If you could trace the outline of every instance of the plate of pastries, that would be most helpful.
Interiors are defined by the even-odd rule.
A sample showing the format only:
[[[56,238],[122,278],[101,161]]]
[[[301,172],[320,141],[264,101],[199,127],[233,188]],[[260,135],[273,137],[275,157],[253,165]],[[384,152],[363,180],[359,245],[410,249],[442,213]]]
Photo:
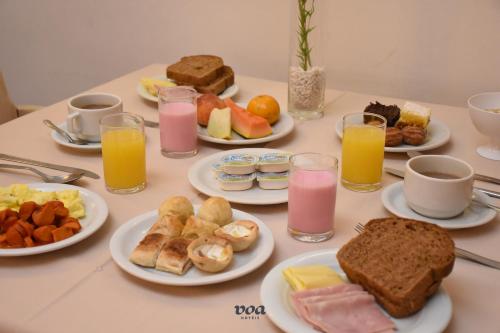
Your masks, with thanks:
[[[143,77],[137,86],[137,92],[143,98],[156,103],[158,99],[158,89],[164,87],[169,87],[178,85],[194,87],[200,94],[213,94],[217,95],[222,99],[229,98],[235,95],[238,91],[238,87],[235,83],[235,75],[233,70],[230,66],[226,65],[221,57],[213,55],[193,55],[183,57],[177,62],[167,67],[166,71],[166,75],[161,75],[150,77]]]
[[[274,246],[274,241],[271,230],[260,220],[254,216],[232,208],[227,200],[221,197],[210,197],[200,205],[194,205],[184,196],[174,196],[166,199],[159,208],[133,218],[121,226],[114,234],[110,242],[110,248],[113,259],[123,270],[141,279],[159,284],[189,286],[213,284],[231,280],[249,273],[263,264],[271,256]]]
[[[449,128],[442,122],[431,117],[431,109],[425,106],[412,102],[407,101],[402,107],[395,105],[385,105],[376,101],[375,103],[371,102],[364,110],[364,112],[374,113],[385,118],[387,122],[386,132],[385,149],[386,152],[397,152],[404,153],[410,151],[423,151],[433,149],[441,146],[448,142],[451,136]],[[336,133],[342,139],[342,118],[336,124]]]

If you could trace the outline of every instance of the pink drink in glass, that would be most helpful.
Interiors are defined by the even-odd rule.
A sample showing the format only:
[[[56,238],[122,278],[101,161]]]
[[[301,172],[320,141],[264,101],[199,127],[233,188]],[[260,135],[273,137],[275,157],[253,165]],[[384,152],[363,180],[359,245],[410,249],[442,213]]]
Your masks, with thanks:
[[[292,168],[289,180],[288,195],[288,230],[294,238],[304,241],[315,242],[322,241],[330,238],[333,234],[334,217],[335,209],[337,181],[336,168],[336,159],[334,167],[323,169],[320,167],[311,169],[293,165],[293,157],[292,159]]]
[[[183,102],[174,102],[160,105],[159,110],[160,136],[162,150],[177,152],[189,152],[197,149],[197,119],[196,106],[191,103]]]
[[[197,100],[198,93],[192,87],[178,86],[177,87],[159,88],[159,99],[158,103],[159,113],[160,137],[162,154],[168,157],[177,158],[181,158],[193,156],[197,153]]]

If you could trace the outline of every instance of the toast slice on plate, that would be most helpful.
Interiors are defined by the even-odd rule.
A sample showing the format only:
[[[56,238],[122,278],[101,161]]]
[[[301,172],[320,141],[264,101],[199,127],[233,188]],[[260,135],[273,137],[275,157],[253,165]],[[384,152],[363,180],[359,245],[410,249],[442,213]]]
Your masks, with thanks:
[[[167,67],[167,77],[172,80],[181,85],[184,83],[188,83],[188,85],[199,86],[205,86],[209,85],[222,75],[224,66],[223,59],[217,56],[209,55],[196,55],[190,56],[182,57],[180,61]]]
[[[443,278],[451,273],[454,263],[454,243],[447,231],[436,225],[415,220],[392,217],[372,220],[365,225],[365,230],[342,247],[337,254],[337,260],[351,282],[362,285],[368,292],[372,294],[391,316],[398,318],[410,315],[420,310],[425,304],[426,300],[436,292]]]

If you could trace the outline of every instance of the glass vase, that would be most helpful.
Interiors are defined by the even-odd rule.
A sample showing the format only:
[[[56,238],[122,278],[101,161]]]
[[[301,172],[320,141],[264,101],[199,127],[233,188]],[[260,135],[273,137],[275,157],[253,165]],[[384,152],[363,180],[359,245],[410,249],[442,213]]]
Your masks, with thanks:
[[[321,8],[326,6],[325,0],[291,0],[290,35],[289,63],[288,82],[288,111],[294,118],[303,119],[314,119],[321,118],[323,114],[326,79],[324,49],[324,29],[323,27],[324,15],[323,11],[327,8]]]

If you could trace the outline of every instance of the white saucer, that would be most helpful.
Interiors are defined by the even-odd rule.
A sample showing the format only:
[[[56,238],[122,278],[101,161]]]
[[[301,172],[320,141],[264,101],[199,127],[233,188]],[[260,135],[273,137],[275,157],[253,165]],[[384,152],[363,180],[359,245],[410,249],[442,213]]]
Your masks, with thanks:
[[[438,147],[443,145],[449,141],[451,135],[448,127],[442,122],[436,119],[432,119],[428,126],[427,131],[427,135],[426,139],[424,143],[418,146],[404,144],[394,147],[385,147],[383,151],[388,152],[405,153],[411,151],[424,151],[434,149]],[[336,124],[335,130],[338,137],[342,139],[342,133],[343,129],[342,118]]]
[[[447,229],[458,229],[479,226],[487,223],[494,219],[496,215],[496,211],[495,210],[473,202],[462,214],[456,217],[448,219],[438,219],[426,217],[419,214],[412,210],[407,204],[404,196],[403,185],[403,181],[400,181],[385,188],[382,192],[382,201],[385,208],[393,214],[400,217],[420,220],[435,224]],[[474,190],[474,196],[480,201],[489,203],[489,199],[488,196],[481,192]]]
[[[70,143],[62,136],[54,130],[51,130],[51,135],[54,141],[55,141],[59,144],[67,147],[81,150],[96,151],[101,150],[101,144],[100,142],[90,143],[86,145],[79,145],[71,143]],[[56,125],[69,133],[69,131],[67,131],[67,127],[66,122]]]
[[[143,85],[139,82],[137,85],[136,90],[139,95],[143,98],[149,101],[157,103],[156,102],[158,101],[158,97],[152,95],[145,89]],[[229,98],[235,96],[239,90],[239,87],[238,87],[235,82],[234,84],[227,88],[220,94],[217,96],[221,99]],[[163,75],[158,75],[156,76],[152,76],[152,78],[161,80],[166,81],[171,81]]]
[[[260,295],[261,301],[264,306],[268,318],[280,328],[286,332],[295,333],[319,333],[315,329],[297,316],[289,300],[291,289],[283,277],[282,272],[285,268],[292,266],[319,264],[329,266],[346,279],[346,276],[340,267],[336,258],[337,249],[326,249],[317,251],[307,252],[288,259],[275,266],[266,276],[261,284]],[[398,333],[418,333],[441,332],[446,328],[451,318],[452,312],[452,301],[442,286],[436,293],[431,297],[420,311],[413,315],[403,318],[390,318],[395,323]]]

